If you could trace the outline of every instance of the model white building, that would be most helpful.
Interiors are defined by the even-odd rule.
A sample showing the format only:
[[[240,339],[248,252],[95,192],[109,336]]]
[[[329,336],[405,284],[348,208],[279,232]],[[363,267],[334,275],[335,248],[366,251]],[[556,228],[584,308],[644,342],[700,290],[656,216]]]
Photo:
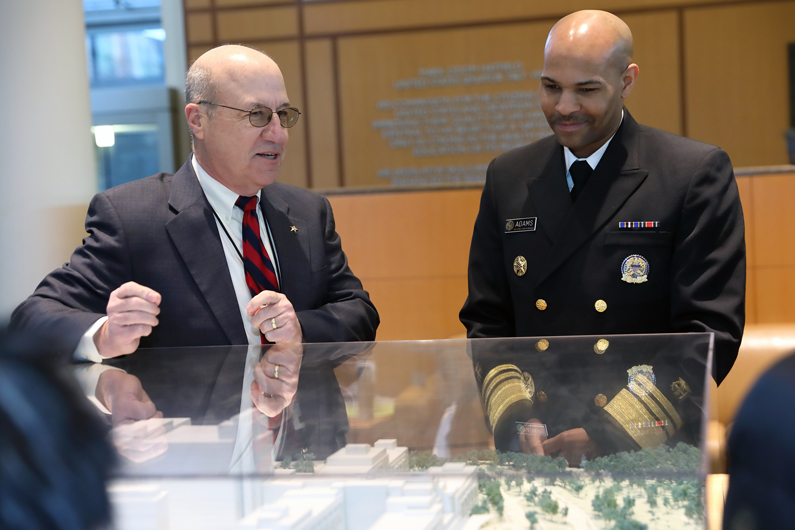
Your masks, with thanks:
[[[462,530],[478,497],[476,467],[458,463],[449,463],[428,469],[426,473],[408,474],[408,449],[397,445],[396,440],[380,440],[373,445],[351,444],[330,456],[325,463],[318,463],[314,474],[298,474],[293,470],[277,469],[271,478],[171,479],[121,482],[110,489],[115,515],[115,525],[118,530],[163,530],[189,527],[194,529],[277,530],[400,530],[408,528],[419,530]],[[218,440],[207,432],[198,438],[211,443]],[[183,423],[178,430],[187,428]]]

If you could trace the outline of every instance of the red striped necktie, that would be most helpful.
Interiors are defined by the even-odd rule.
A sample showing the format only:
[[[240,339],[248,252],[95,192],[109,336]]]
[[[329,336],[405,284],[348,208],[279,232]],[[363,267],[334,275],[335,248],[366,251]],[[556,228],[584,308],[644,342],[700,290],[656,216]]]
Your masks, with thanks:
[[[260,238],[260,228],[257,213],[258,196],[250,197],[240,196],[235,205],[244,211],[242,231],[243,258],[246,282],[252,297],[265,290],[279,292],[278,283],[273,264]],[[266,342],[264,334],[261,341]]]

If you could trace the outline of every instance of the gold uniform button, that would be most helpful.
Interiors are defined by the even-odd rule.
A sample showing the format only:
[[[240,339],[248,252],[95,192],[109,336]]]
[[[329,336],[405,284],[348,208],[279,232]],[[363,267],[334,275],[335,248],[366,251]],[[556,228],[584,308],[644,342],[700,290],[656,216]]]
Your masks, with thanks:
[[[537,351],[542,352],[547,350],[549,346],[549,342],[545,339],[541,339],[536,343],[535,347]]]
[[[600,408],[604,407],[607,403],[607,399],[605,395],[603,394],[597,394],[594,400],[595,405]]]
[[[600,299],[595,302],[595,307],[596,311],[601,313],[607,310],[607,305],[605,301]]]
[[[548,398],[545,392],[539,390],[536,394],[536,399],[540,402],[542,403],[547,402]]]
[[[599,339],[593,348],[595,353],[600,355],[605,353],[609,346],[609,342],[605,339]]]
[[[547,308],[547,304],[544,299],[540,299],[536,300],[535,305],[538,309],[542,311],[546,309]]]

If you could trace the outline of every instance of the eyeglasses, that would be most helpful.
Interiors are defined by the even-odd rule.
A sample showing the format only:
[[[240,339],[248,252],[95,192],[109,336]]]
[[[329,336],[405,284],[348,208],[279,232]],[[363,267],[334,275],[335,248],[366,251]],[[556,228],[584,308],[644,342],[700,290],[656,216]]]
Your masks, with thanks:
[[[257,127],[264,127],[270,123],[274,113],[277,114],[280,123],[283,128],[291,128],[296,124],[301,113],[297,108],[292,107],[288,107],[274,111],[268,107],[263,106],[254,108],[250,111],[210,102],[202,100],[197,104],[206,104],[243,112],[248,114],[249,120],[252,126]]]

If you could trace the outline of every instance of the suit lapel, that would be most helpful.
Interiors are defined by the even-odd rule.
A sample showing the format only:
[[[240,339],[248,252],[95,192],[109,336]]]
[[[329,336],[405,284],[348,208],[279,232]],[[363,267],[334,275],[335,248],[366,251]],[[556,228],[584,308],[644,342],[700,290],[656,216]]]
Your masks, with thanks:
[[[550,156],[538,177],[528,179],[529,195],[533,203],[538,216],[538,224],[553,244],[557,237],[564,222],[572,208],[572,201],[566,184],[563,148],[556,142]]]
[[[559,267],[584,243],[609,220],[614,216],[626,201],[644,181],[648,172],[638,168],[638,128],[628,111],[624,108],[624,120],[597,167],[587,182],[578,199],[569,210],[561,226],[560,237],[555,240],[551,253],[539,272],[537,285],[541,283]],[[562,152],[559,157],[562,163]]]
[[[225,256],[214,217],[189,160],[172,178],[169,205],[176,215],[165,225],[171,239],[211,310],[227,337],[230,344],[246,344],[247,340]]]
[[[310,252],[307,229],[304,220],[290,214],[290,205],[281,196],[278,182],[264,188],[261,201],[264,216],[270,228],[278,259],[281,276],[280,290],[293,304],[304,298],[308,289],[307,280],[310,276],[308,270],[302,268],[299,264],[310,263]]]

